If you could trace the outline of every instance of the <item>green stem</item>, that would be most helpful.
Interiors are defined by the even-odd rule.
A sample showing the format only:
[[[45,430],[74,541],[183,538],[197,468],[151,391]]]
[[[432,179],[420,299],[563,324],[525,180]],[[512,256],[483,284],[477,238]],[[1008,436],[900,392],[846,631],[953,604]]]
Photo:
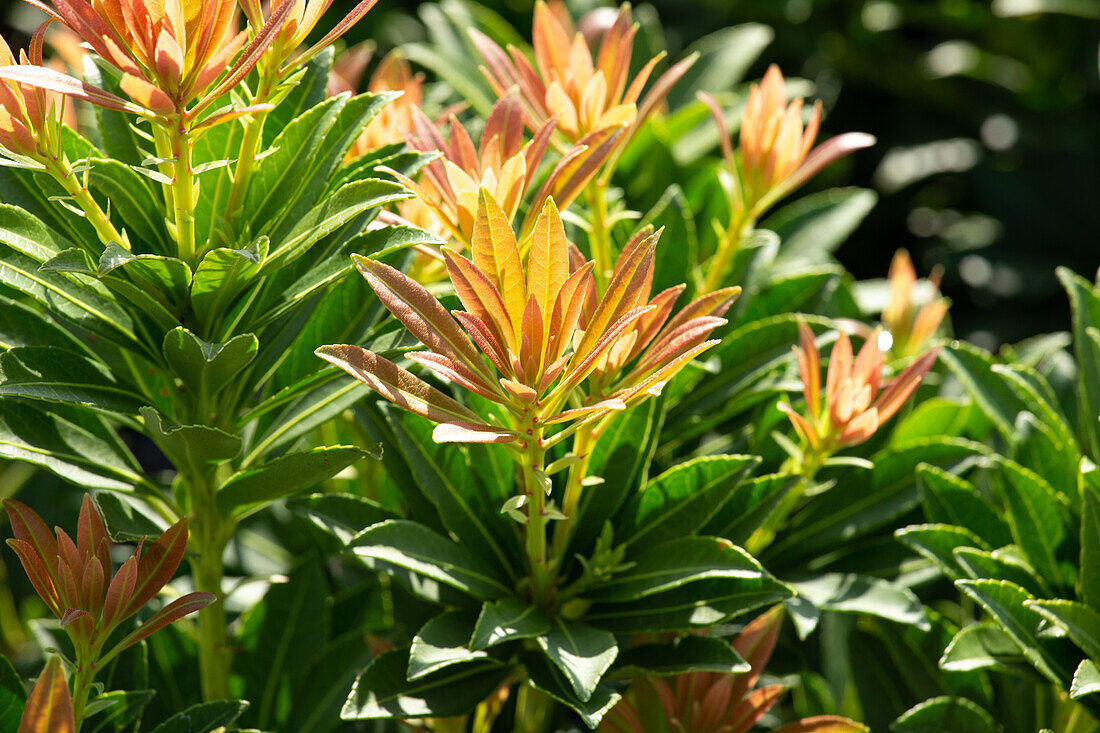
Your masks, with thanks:
[[[225,233],[227,237],[235,237],[243,208],[244,199],[261,145],[268,112],[260,111],[253,114],[246,125],[239,152],[225,209],[229,231]],[[252,100],[252,104],[265,104],[271,96],[278,79],[278,73],[272,73],[265,68],[257,67],[260,79],[256,94]]]
[[[226,205],[226,216],[231,230],[235,230],[239,222],[243,206],[244,195],[248,188],[249,181],[253,171],[267,116],[267,112],[257,112],[251,118],[246,127],[242,141],[239,155]]]
[[[523,457],[522,471],[524,479],[524,489],[528,498],[528,517],[526,527],[526,548],[530,574],[532,602],[538,607],[545,608],[550,606],[551,580],[549,563],[547,558],[546,517],[546,494],[535,473],[544,471],[545,451],[542,445],[542,429],[528,421],[527,426],[528,439]]]
[[[612,259],[610,232],[606,196],[606,185],[597,181],[590,185],[587,189],[592,218],[591,224],[592,228],[590,239],[591,255],[594,261],[594,273],[598,289],[601,293],[605,290],[613,269],[614,263]]]
[[[713,257],[706,265],[707,270],[699,296],[719,289],[725,280],[733,258],[746,240],[751,234],[755,226],[755,220],[750,216],[744,216],[739,214],[734,216],[719,243],[717,251]]]
[[[820,467],[820,461],[806,462],[797,465],[793,458],[788,460],[780,470],[780,473],[793,473],[797,470],[800,476],[797,482],[788,492],[745,543],[744,548],[752,555],[757,555],[769,546],[792,512],[796,509],[804,494]]]
[[[90,660],[90,655],[79,655],[78,660],[78,666],[73,685],[73,707],[75,730],[79,733],[85,716],[85,711],[96,669],[94,664]]]
[[[541,733],[545,730],[550,706],[550,700],[545,694],[525,683],[521,683],[517,692],[514,730],[518,733]]]
[[[587,477],[590,464],[592,448],[601,428],[585,426],[575,435],[572,452],[579,457],[579,461],[570,467],[563,499],[562,512],[566,518],[558,522],[554,530],[552,557],[552,570],[556,573],[562,564],[575,528],[575,521],[583,488],[583,481]]]
[[[72,198],[84,213],[87,220],[93,227],[103,245],[114,242],[128,250],[131,248],[127,238],[117,230],[86,187],[80,182],[66,160],[52,157],[45,160],[47,170]]]
[[[176,229],[177,251],[178,257],[193,266],[196,252],[195,213],[195,179],[192,162],[192,143],[185,117],[181,115],[173,120],[170,135],[174,174],[172,189],[172,199]]]
[[[190,483],[193,510],[191,540],[195,555],[191,561],[196,590],[215,594],[217,600],[199,612],[198,635],[200,674],[204,699],[208,701],[229,699],[230,652],[226,630],[226,618],[222,588],[224,569],[222,557],[229,531],[222,527],[214,499],[215,491],[211,480],[198,480]]]

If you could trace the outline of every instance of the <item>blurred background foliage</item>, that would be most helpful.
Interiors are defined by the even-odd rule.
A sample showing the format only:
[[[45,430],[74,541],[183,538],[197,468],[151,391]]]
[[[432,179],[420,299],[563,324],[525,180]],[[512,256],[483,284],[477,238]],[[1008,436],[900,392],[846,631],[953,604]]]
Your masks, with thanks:
[[[1068,327],[1068,308],[1055,280],[1054,267],[1061,263],[1091,278],[1096,266],[1096,210],[1100,177],[1100,80],[1098,76],[1099,2],[1092,0],[650,0],[636,8],[644,43],[666,47],[672,60],[694,47],[724,40],[709,34],[735,24],[763,24],[752,40],[767,44],[744,78],[759,79],[768,64],[777,62],[787,76],[809,79],[826,108],[825,136],[851,130],[876,134],[880,144],[834,166],[812,184],[816,190],[847,184],[875,188],[880,202],[836,255],[857,279],[882,278],[897,247],[909,247],[922,274],[939,264],[946,271],[942,290],[952,299],[955,334],[987,348]],[[382,0],[346,38],[349,45],[367,40],[376,46],[375,62],[392,47],[409,43],[434,42],[439,10],[417,0]],[[17,0],[4,0],[3,29],[13,46],[25,44],[38,16]],[[532,0],[483,0],[482,4],[516,29],[530,29]],[[355,4],[353,0],[335,0],[331,14],[336,17]],[[593,0],[569,2],[575,14],[598,4]]]

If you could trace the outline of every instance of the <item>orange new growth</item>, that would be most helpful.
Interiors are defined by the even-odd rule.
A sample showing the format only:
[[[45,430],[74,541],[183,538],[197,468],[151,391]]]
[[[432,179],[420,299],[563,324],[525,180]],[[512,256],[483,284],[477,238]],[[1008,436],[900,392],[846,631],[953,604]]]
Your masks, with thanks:
[[[929,350],[916,359],[884,388],[880,383],[884,360],[879,345],[879,331],[873,331],[853,360],[853,350],[848,336],[841,331],[830,354],[824,395],[821,394],[819,356],[813,333],[805,323],[799,323],[800,347],[796,349],[808,416],[803,416],[786,403],[779,403],[779,409],[787,414],[799,435],[808,445],[812,453],[820,458],[826,457],[838,449],[864,442],[873,435],[879,426],[893,416],[918,387],[938,356],[938,349]]]
[[[422,152],[442,152],[442,157],[427,164],[423,169],[422,182],[418,183],[395,171],[388,171],[418,195],[419,199],[444,224],[460,247],[469,246],[473,232],[480,188],[485,188],[501,206],[509,222],[514,219],[545,155],[553,128],[553,120],[546,121],[529,142],[524,142],[524,117],[519,97],[514,93],[505,96],[493,106],[477,146],[457,118],[451,115],[449,140],[422,111],[414,110],[414,130],[405,136],[409,147]],[[537,216],[547,199],[552,197],[562,207],[568,206],[581,192],[613,150],[620,131],[615,129],[592,144],[578,144],[570,148],[554,166],[533,198],[521,227],[520,242],[522,251],[526,251],[529,237]]]
[[[45,90],[6,79],[0,79],[0,146],[18,155],[34,156],[47,153],[57,145],[52,136],[55,126],[56,114]],[[0,66],[41,66],[43,62],[42,50],[44,38],[49,22],[40,25],[32,39],[29,55],[21,51],[18,64],[7,43],[0,37]]]
[[[172,577],[184,554],[188,533],[185,519],[170,527],[142,554],[141,547],[114,572],[109,550],[111,545],[102,518],[86,495],[79,514],[76,543],[59,527],[54,534],[30,508],[12,499],[4,499],[14,537],[7,542],[17,554],[35,590],[71,637],[79,657],[103,664],[118,653],[174,621],[216,601],[211,593],[189,593],[167,604],[101,656],[102,649],[116,628],[151,601]]]
[[[892,338],[891,351],[899,357],[908,357],[917,354],[933,336],[946,315],[949,305],[947,298],[936,297],[920,306],[914,298],[917,287],[917,276],[908,252],[900,248],[894,255],[889,272],[889,301],[882,314],[882,321]],[[929,283],[938,294],[943,269],[935,269],[929,279]]]
[[[386,264],[359,257],[356,263],[384,304],[429,350],[410,353],[407,357],[466,389],[506,407],[507,413],[494,425],[409,372],[367,350],[351,345],[324,346],[316,353],[361,380],[397,405],[439,423],[434,438],[441,442],[514,442],[521,437],[516,426],[527,422],[544,426],[583,423],[626,408],[652,394],[697,354],[718,342],[704,340],[723,321],[720,317],[732,300],[732,292],[687,307],[682,315],[669,321],[673,297],[665,294],[646,304],[658,234],[636,238],[620,258],[606,293],[597,298],[590,263],[572,254],[556,204],[548,198],[533,226],[526,268],[507,214],[485,188],[481,188],[471,246],[472,260],[443,247],[451,282],[465,309],[450,313],[419,284]],[[567,406],[577,387],[599,368],[602,384],[609,386],[596,400],[572,407]],[[620,380],[612,372],[640,353],[636,366]],[[549,440],[556,441],[572,431],[565,429]]]
[[[605,733],[663,733],[670,731],[697,733],[748,733],[788,689],[778,684],[754,688],[774,651],[783,618],[783,608],[780,604],[749,622],[732,643],[733,648],[746,663],[740,672],[696,672],[661,678],[635,678],[626,696],[602,719],[599,730]],[[776,729],[775,733],[868,733],[865,726],[837,716],[818,716],[793,722]]]
[[[69,27],[100,56],[123,72],[121,88],[140,105],[161,114],[169,114],[181,110],[229,68],[234,58],[248,39],[247,31],[237,31],[238,6],[235,0],[160,0],[156,2],[131,2],[124,0],[54,0],[52,10],[36,0],[27,0]]]
[[[758,215],[771,204],[802,185],[832,162],[854,151],[874,144],[876,138],[865,133],[847,133],[837,136],[814,148],[821,122],[821,103],[815,103],[808,122],[804,125],[802,119],[804,100],[798,96],[788,104],[785,80],[778,67],[772,64],[759,85],[752,85],[742,116],[739,140],[740,162],[736,159],[723,112],[715,99],[704,93],[699,96],[708,106],[719,128],[723,156],[726,166],[738,184],[733,203],[734,208]]]
[[[649,60],[631,81],[629,75],[637,26],[633,21],[630,4],[622,4],[612,22],[592,35],[600,35],[599,49],[595,54],[584,34],[576,29],[561,2],[549,5],[541,0],[536,4],[533,25],[534,67],[520,49],[510,46],[504,50],[482,33],[471,29],[470,34],[485,62],[482,71],[500,97],[518,88],[528,125],[534,130],[554,118],[558,130],[571,142],[594,143],[591,136],[615,129],[629,129],[616,144],[620,148],[662,101],[671,87],[695,61],[694,55],[670,67],[642,99],[642,93],[654,68],[664,57],[663,52]]]

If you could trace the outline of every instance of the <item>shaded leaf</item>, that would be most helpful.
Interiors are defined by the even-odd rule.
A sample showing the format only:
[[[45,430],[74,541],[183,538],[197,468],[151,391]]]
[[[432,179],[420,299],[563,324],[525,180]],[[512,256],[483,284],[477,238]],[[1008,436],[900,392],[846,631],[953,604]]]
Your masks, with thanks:
[[[241,471],[229,477],[217,492],[217,508],[223,515],[240,514],[276,500],[309,488],[331,478],[369,453],[358,448],[349,446],[327,446],[281,456],[258,467]]]
[[[471,664],[455,666],[411,682],[406,679],[405,674],[408,667],[408,650],[393,650],[378,656],[358,677],[341,712],[341,719],[350,720],[436,717],[446,717],[466,714],[495,690],[509,674],[508,668],[497,664]]]
[[[510,589],[480,557],[472,554],[463,547],[414,522],[403,520],[390,520],[375,525],[358,534],[348,545],[348,549],[372,568],[384,571],[396,566],[450,586],[482,601],[498,598],[510,594]]]
[[[513,640],[536,637],[548,633],[551,625],[550,619],[541,611],[515,598],[503,598],[496,601],[484,603],[469,641],[469,649],[478,650]]]
[[[475,623],[475,617],[467,611],[450,611],[437,616],[429,621],[421,628],[413,639],[409,654],[409,664],[406,676],[409,681],[413,681],[452,665],[486,659],[490,656],[484,651],[470,649],[471,634]]]

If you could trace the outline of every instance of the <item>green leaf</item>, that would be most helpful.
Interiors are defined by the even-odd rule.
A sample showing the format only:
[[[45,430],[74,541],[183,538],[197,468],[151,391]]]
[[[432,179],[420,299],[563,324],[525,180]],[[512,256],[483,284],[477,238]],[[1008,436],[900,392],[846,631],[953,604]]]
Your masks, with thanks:
[[[310,558],[291,570],[286,583],[272,583],[258,606],[250,612],[247,629],[242,634],[250,648],[241,656],[238,667],[244,671],[245,685],[244,694],[253,702],[247,719],[262,729],[279,729],[289,710],[290,697],[328,637],[329,627],[323,569],[318,560]]]
[[[478,548],[482,555],[492,558],[509,573],[515,572],[505,548],[504,530],[512,531],[511,519],[500,519],[499,506],[488,506],[479,493],[466,489],[472,484],[466,481],[468,475],[458,475],[442,471],[438,459],[457,449],[448,445],[440,446],[431,442],[429,425],[427,421],[409,416],[398,417],[398,410],[386,407],[382,413],[387,416],[398,448],[406,460],[418,490],[436,507],[445,527],[461,542]],[[418,423],[426,429],[417,435],[410,427]]]
[[[915,404],[911,412],[900,419],[895,426],[890,438],[892,444],[903,444],[918,438],[927,438],[942,435],[967,435],[967,429],[977,411],[972,409],[970,400],[961,402],[938,398],[930,398]]]
[[[1079,416],[1081,433],[1088,454],[1094,456],[1100,455],[1100,436],[1098,432],[1096,416],[1100,414],[1100,347],[1089,334],[1089,330],[1100,327],[1100,295],[1093,285],[1067,268],[1059,267],[1056,272],[1070,299],[1072,315],[1074,351],[1077,363]]]
[[[191,303],[196,316],[203,324],[212,324],[216,316],[226,312],[234,300],[249,283],[255,279],[268,255],[269,245],[267,237],[260,237],[243,250],[220,248],[209,251],[199,263],[193,278],[190,291]]]
[[[271,145],[275,150],[262,159],[253,171],[243,210],[248,216],[246,223],[254,234],[269,232],[282,219],[282,215],[298,198],[318,150],[347,101],[346,95],[323,100],[282,127]]]
[[[155,690],[139,690],[133,691],[115,690],[96,696],[84,710],[88,716],[93,705],[101,703],[105,705],[105,715],[91,722],[90,727],[91,733],[106,733],[121,730],[137,721],[146,707],[156,694]]]
[[[261,466],[239,472],[228,478],[217,492],[217,510],[225,516],[232,514],[239,515],[281,498],[300,492],[332,477],[370,453],[355,447],[347,446],[330,446],[316,448],[275,458]]]
[[[321,259],[320,263],[277,292],[277,298],[271,305],[256,313],[257,318],[249,321],[250,328],[259,329],[304,305],[307,298],[338,281],[353,270],[353,260],[345,253],[352,252],[364,256],[379,258],[391,253],[420,244],[438,246],[446,243],[442,239],[425,231],[412,227],[385,227],[378,229],[370,229],[351,238],[338,251]]]
[[[625,526],[618,528],[615,534],[626,544],[634,544],[643,540],[649,545],[690,534],[705,525],[728,499],[738,485],[760,462],[759,457],[728,455],[697,458],[675,466],[648,483],[634,502],[626,507]]]
[[[295,399],[273,419],[261,436],[250,443],[245,463],[250,464],[259,458],[286,446],[304,434],[318,427],[358,402],[368,391],[367,387],[356,380],[344,380],[321,381]],[[272,348],[268,340],[265,350]]]
[[[30,463],[44,467],[69,482],[80,487],[130,492],[136,486],[145,482],[134,458],[124,446],[119,444],[106,423],[96,416],[64,413],[56,407],[46,414],[16,400],[0,400],[0,457]]]
[[[980,604],[989,613],[1020,648],[1023,655],[1041,674],[1057,685],[1062,686],[1069,681],[1070,673],[1061,659],[1054,655],[1050,641],[1037,638],[1036,631],[1044,618],[1036,611],[1027,607],[1026,602],[1035,600],[1028,592],[1013,583],[990,579],[977,580],[961,580],[956,582],[956,586]]]
[[[18,730],[27,695],[21,679],[10,663],[6,656],[0,656],[0,732],[5,733],[13,733]]]
[[[1003,377],[1020,398],[1039,419],[1046,426],[1052,431],[1054,440],[1060,452],[1076,455],[1079,451],[1073,431],[1063,415],[1057,396],[1046,377],[1023,363],[1016,362],[1004,365],[998,364],[993,366],[993,371]]]
[[[1074,583],[1074,569],[1061,562],[1060,550],[1067,536],[1066,528],[1063,523],[1062,514],[1066,508],[1062,506],[1055,491],[1042,477],[1012,461],[997,457],[997,461],[1006,479],[1002,485],[1008,509],[1008,520],[1016,542],[1024,551],[1039,574],[1049,585],[1072,587]]]
[[[276,213],[284,219],[276,231],[273,240],[281,238],[289,228],[295,228],[307,212],[332,194],[333,190],[328,187],[338,170],[344,163],[345,157],[364,129],[385,105],[399,96],[399,92],[385,91],[376,93],[366,93],[355,96],[339,95],[339,113],[314,154],[308,161],[308,166],[297,171],[298,175],[287,183],[298,188],[297,195],[286,201],[293,201],[292,205],[285,203]]]
[[[575,693],[570,682],[563,678],[557,668],[550,665],[545,656],[534,654],[529,654],[524,656],[524,663],[528,673],[527,683],[574,710],[589,728],[595,729],[603,717],[620,699],[620,695],[606,685],[597,685],[590,696],[585,700],[581,700]]]
[[[178,469],[191,471],[196,475],[204,474],[207,466],[232,459],[240,453],[241,441],[239,437],[216,428],[199,425],[172,426],[166,423],[159,412],[151,407],[143,407],[140,411],[148,434]]]
[[[1049,621],[1065,630],[1071,640],[1092,660],[1100,660],[1100,613],[1082,603],[1069,600],[1060,599],[1058,600],[1038,600],[1026,602],[1025,606],[1036,611]]]
[[[1026,661],[1019,647],[1013,640],[1000,626],[990,623],[979,623],[965,627],[958,632],[945,650],[939,662],[940,668],[946,671],[966,672],[985,669],[990,669],[1001,672],[1018,672],[1021,665],[1026,665]]]
[[[753,579],[766,577],[766,571],[747,553],[727,540],[714,537],[684,537],[647,547],[637,554],[628,557],[634,566],[591,588],[584,597],[600,602],[620,602],[635,601],[657,593],[673,590],[687,583],[706,579],[723,578]]]
[[[510,594],[510,589],[484,561],[461,546],[417,523],[404,520],[389,520],[368,528],[352,539],[348,546],[349,550],[374,569],[386,571],[393,567],[404,568],[424,577],[445,584],[482,601],[496,599]]]
[[[852,187],[828,190],[803,196],[769,216],[761,226],[776,233],[782,242],[776,264],[778,269],[795,268],[825,264],[832,261],[832,255],[860,225],[876,204],[878,197],[874,191]]]
[[[991,578],[1013,582],[1033,594],[1045,596],[1050,594],[1049,587],[1022,558],[1015,553],[1003,551],[1007,549],[1018,549],[1012,546],[991,552],[971,548],[959,547],[954,550],[954,557],[966,576],[976,579]]]
[[[675,631],[712,626],[754,609],[781,601],[793,595],[793,589],[763,572],[759,578],[726,578],[697,581],[667,592],[651,595],[636,601],[621,603],[598,603],[593,605],[585,615],[585,621],[591,625],[618,633],[627,633],[655,631]]]
[[[103,519],[108,534],[113,542],[135,542],[147,539],[154,541],[167,527],[163,520],[155,521],[145,512],[134,506],[137,498],[113,492],[99,492],[94,495],[93,499]]]
[[[383,521],[396,518],[394,514],[380,505],[364,497],[356,495],[332,493],[328,494],[315,494],[304,497],[297,497],[287,502],[287,508],[308,519],[317,527],[334,537],[342,549],[357,534],[366,528]]]
[[[792,583],[798,594],[818,607],[826,610],[849,613],[863,613],[881,617],[899,623],[910,624],[922,630],[929,630],[930,626],[920,600],[909,589],[886,580],[852,574],[828,573],[809,580]]]
[[[973,533],[963,527],[941,524],[929,524],[909,526],[895,531],[895,537],[909,548],[933,562],[951,579],[966,577],[966,572],[959,564],[954,554],[958,547],[975,547],[989,549],[987,545]]]
[[[599,682],[618,654],[618,647],[614,634],[594,628],[580,622],[557,617],[553,619],[550,631],[536,639],[544,653],[568,681],[578,699],[586,703],[592,696]]]
[[[284,729],[290,731],[330,731],[338,725],[341,708],[360,670],[368,664],[372,656],[361,634],[356,632],[351,632],[329,643],[302,677],[299,685],[295,691],[288,719]]]
[[[514,598],[510,597],[491,602],[484,602],[469,642],[469,648],[475,650],[483,649],[509,641],[540,636],[550,631],[550,619],[540,610]]]
[[[724,675],[747,673],[751,668],[729,641],[715,637],[687,635],[665,643],[645,643],[623,650],[619,655],[612,669],[613,675],[628,677],[638,675],[671,676],[696,672],[709,672]]]
[[[39,268],[39,272],[59,272],[76,273],[88,275],[97,275],[97,269],[87,251],[76,247],[63,250],[53,257],[43,263]]]
[[[84,355],[91,355],[88,347],[69,331],[51,313],[45,312],[30,304],[0,296],[0,349],[10,349],[26,346],[49,346]]]
[[[185,710],[174,715],[163,723],[153,729],[151,733],[208,733],[214,729],[232,724],[249,706],[249,702],[241,701],[221,701],[202,703],[190,707]]]
[[[1015,426],[1015,444],[1009,456],[1019,464],[1041,475],[1065,502],[1078,500],[1077,482],[1079,454],[1075,446],[1061,441],[1053,429],[1030,412],[1025,411],[1018,414]]]
[[[831,326],[831,322],[822,318],[787,313],[742,325],[726,336],[720,345],[707,354],[719,360],[722,366],[716,373],[703,375],[702,369],[685,385],[684,394],[670,411],[661,441],[662,453],[674,451],[683,442],[703,434],[755,403],[786,393],[788,387],[778,376],[784,367],[794,363],[792,345],[798,342],[798,322],[803,321],[819,330]]]
[[[787,529],[779,535],[768,550],[768,562],[771,567],[796,567],[889,523],[915,507],[918,502],[915,468],[922,463],[930,463],[950,471],[958,471],[973,463],[986,449],[983,445],[955,438],[941,437],[933,439],[920,439],[902,446],[892,446],[877,453],[871,459],[875,466],[871,471],[848,472],[844,481],[826,493],[812,498],[806,509],[793,517]]]
[[[926,517],[933,523],[956,525],[974,533],[992,547],[1000,547],[1012,543],[1011,531],[995,509],[982,497],[974,486],[960,477],[929,464],[924,463],[917,466],[918,488]]]
[[[90,407],[128,415],[135,413],[145,402],[135,397],[133,389],[115,382],[101,365],[80,354],[49,346],[30,346],[16,348],[0,353],[0,396],[18,397]]]
[[[98,263],[96,273],[101,279],[119,270],[125,272],[136,285],[153,297],[170,312],[179,312],[185,302],[192,278],[191,268],[184,262],[176,258],[154,255],[142,254],[136,255],[116,244],[111,243],[103,251]]]
[[[812,268],[799,268],[796,272],[776,277],[751,298],[737,305],[736,323],[748,324],[782,314],[789,314],[798,312],[813,313],[820,311],[823,297],[836,288],[845,271],[838,266],[819,266]],[[725,353],[726,346],[718,347]]]
[[[367,210],[408,198],[412,196],[404,187],[396,183],[379,179],[369,179],[349,183],[324,199],[295,222],[294,227],[284,236],[273,239],[269,256],[262,266],[261,272],[268,273],[277,267],[283,267],[291,263],[308,250],[311,246]]]
[[[891,733],[958,733],[962,731],[969,733],[997,733],[998,729],[991,715],[975,703],[965,698],[956,698],[944,696],[927,700],[911,708],[898,718],[890,727]]]
[[[1080,537],[1081,546],[1078,581],[1080,588],[1079,596],[1085,603],[1100,611],[1100,497],[1091,486],[1082,486],[1082,507]]]
[[[772,513],[784,498],[800,480],[800,476],[783,473],[755,477],[738,484],[732,495],[719,511],[702,530],[703,534],[727,538],[735,544],[744,544]]]
[[[457,665],[413,681],[408,681],[405,675],[409,663],[407,650],[393,650],[380,655],[359,675],[340,714],[343,720],[360,720],[435,717],[448,717],[466,714],[495,690],[510,673],[506,666],[489,663]]]
[[[223,343],[210,343],[201,339],[185,327],[179,326],[165,334],[162,350],[166,362],[187,388],[193,392],[197,399],[208,399],[230,384],[234,376],[252,362],[258,350],[258,340],[254,334],[241,334]]]
[[[1100,692],[1100,667],[1090,660],[1083,660],[1075,671],[1070,690],[1070,697],[1075,700],[1088,695]]]
[[[953,341],[940,351],[940,359],[967,389],[982,412],[990,419],[1006,441],[1012,442],[1014,433],[1013,427],[1018,413],[1028,408],[1004,378],[993,371],[994,360],[988,353],[965,342]]]
[[[437,616],[426,623],[415,636],[410,649],[407,673],[407,680],[413,681],[452,665],[488,659],[489,655],[485,651],[477,650],[471,651],[469,645],[476,618],[468,611],[450,611]]]
[[[39,266],[62,251],[74,247],[70,243],[59,239],[39,221],[26,212],[5,204],[0,204],[0,243],[8,246],[0,248],[0,282],[39,302],[44,309],[57,314],[96,334],[102,335],[124,345],[132,344],[135,340],[132,321],[99,282],[82,276],[40,271]]]

